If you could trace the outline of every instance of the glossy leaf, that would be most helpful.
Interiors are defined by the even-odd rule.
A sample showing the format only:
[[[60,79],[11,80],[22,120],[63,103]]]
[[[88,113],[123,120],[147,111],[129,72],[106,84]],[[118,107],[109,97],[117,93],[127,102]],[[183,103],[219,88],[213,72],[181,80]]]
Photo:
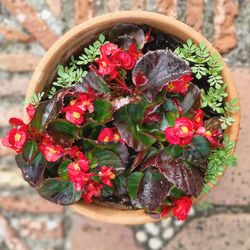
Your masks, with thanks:
[[[72,182],[56,179],[48,179],[43,182],[41,186],[38,190],[39,194],[44,198],[54,203],[61,205],[69,205],[78,201],[81,197],[82,192],[78,192],[73,188],[73,184]]]
[[[139,26],[134,24],[129,24],[123,23],[115,26],[110,30],[108,36],[108,40],[114,43],[116,43],[126,49],[130,44],[130,42],[133,42],[133,38],[135,40],[139,49],[142,49],[145,43],[145,36],[143,31]]]
[[[36,141],[34,140],[28,140],[24,145],[22,151],[24,160],[27,162],[30,162],[35,156],[38,152],[38,145]]]
[[[95,149],[93,152],[94,158],[95,156],[97,158],[97,162],[99,166],[105,166],[112,167],[117,171],[115,172],[120,173],[124,172],[125,168],[125,166],[118,155],[113,152],[109,150],[107,150]]]
[[[113,113],[112,112],[112,107],[111,103],[103,99],[96,99],[94,102],[94,112],[93,119],[98,122],[101,123],[105,123],[111,120],[112,118]]]
[[[201,91],[196,85],[192,84],[190,84],[188,91],[185,96],[181,103],[181,105],[183,113],[184,114],[189,111],[192,110],[197,110],[201,105]]]
[[[64,146],[68,146],[72,145],[72,144],[77,137],[78,135],[78,127],[67,121],[62,119],[56,119],[49,123],[46,129],[46,131],[57,144]]]
[[[65,160],[67,161],[63,161],[60,165],[58,169],[58,174],[62,179],[63,180],[67,180],[69,179],[68,172],[68,165],[72,162],[69,160]]]
[[[25,163],[27,162],[25,161],[22,154],[16,155],[15,159],[18,166],[21,170],[23,175],[24,180],[28,182],[30,185],[35,187],[39,186],[41,182],[43,179],[43,174],[47,165],[47,163],[43,157],[41,153],[38,153],[34,159],[29,163]]]
[[[102,78],[99,76],[93,71],[91,71],[84,77],[81,83],[77,83],[74,87],[74,91],[82,93],[87,93],[89,89],[89,87],[96,91],[100,93],[109,94],[110,92],[110,90],[106,84],[106,83],[103,78]]]
[[[41,131],[45,126],[46,123],[52,119],[56,118],[57,117],[60,110],[59,106],[57,104],[55,99],[47,101],[45,101],[40,103],[36,109],[35,115],[34,116],[31,122],[31,126]]]
[[[178,188],[182,190],[188,195],[193,195],[196,197],[199,195],[202,189],[204,180],[203,174],[201,172],[197,167],[190,167],[186,162],[178,160],[173,158],[163,150],[157,157],[156,161],[156,165],[160,172],[166,177],[168,181],[175,185]]]
[[[131,199],[134,200],[138,199],[137,198],[137,194],[139,189],[140,183],[144,175],[142,172],[134,172],[129,176],[128,177],[127,186],[127,190]]]
[[[146,170],[143,180],[141,181],[138,193],[138,198],[139,202],[143,208],[145,208],[150,211],[155,211],[163,202],[168,195],[169,195],[172,184],[160,173],[154,170]]]
[[[145,149],[152,145],[155,141],[156,143],[156,138],[152,133],[143,131],[142,127],[140,125],[143,119],[144,114],[146,107],[146,105],[142,103],[133,104],[129,104],[116,111],[114,115],[115,122],[114,123],[118,130],[121,136],[128,146],[132,147],[135,151],[140,151]]]
[[[158,93],[171,81],[178,79],[181,75],[190,74],[191,70],[184,60],[181,59],[175,55],[169,50],[157,50],[148,52],[138,60],[133,70],[132,75],[134,76],[139,73],[142,73],[147,79],[146,84],[140,87],[140,90],[149,101],[153,101]]]

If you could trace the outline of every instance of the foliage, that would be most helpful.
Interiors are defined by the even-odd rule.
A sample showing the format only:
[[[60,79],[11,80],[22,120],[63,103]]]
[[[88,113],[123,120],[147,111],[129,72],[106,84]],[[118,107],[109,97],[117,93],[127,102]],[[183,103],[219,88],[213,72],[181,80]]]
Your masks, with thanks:
[[[30,97],[25,100],[25,104],[27,107],[30,103],[35,107],[39,106],[38,105],[45,93],[43,92],[39,92],[41,93],[36,93],[38,94],[34,93],[30,96],[32,97]]]
[[[232,167],[236,166],[237,162],[237,160],[236,156],[232,155],[232,151],[234,147],[235,143],[234,142],[229,140],[229,137],[225,135],[223,143],[223,147],[220,148],[215,150],[212,150],[212,153],[208,159],[208,164],[205,175],[205,184],[203,190],[206,193],[210,191],[210,188],[209,183],[213,184],[214,185],[217,183],[216,178],[218,176],[224,175],[223,174],[226,167]]]

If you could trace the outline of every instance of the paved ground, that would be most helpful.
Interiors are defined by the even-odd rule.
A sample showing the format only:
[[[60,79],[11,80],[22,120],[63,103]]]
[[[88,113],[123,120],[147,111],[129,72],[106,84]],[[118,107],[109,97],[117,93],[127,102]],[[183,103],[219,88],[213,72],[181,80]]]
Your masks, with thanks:
[[[228,170],[216,188],[199,204],[193,208],[188,221],[184,224],[171,219],[167,219],[161,222],[132,227],[107,225],[84,218],[76,214],[69,209],[56,206],[41,199],[36,194],[21,178],[13,160],[13,154],[0,146],[0,249],[40,250],[108,250],[112,249],[121,250],[157,249],[180,250],[207,250],[211,249],[230,250],[250,250],[250,170],[249,166],[250,158],[250,134],[248,130],[250,123],[248,104],[250,89],[250,39],[249,35],[250,27],[250,0],[171,0],[111,0],[107,1],[101,0],[0,0],[0,136],[8,129],[7,118],[17,114],[21,116],[22,106],[27,85],[33,71],[41,57],[56,39],[70,28],[84,20],[93,16],[120,9],[143,9],[160,12],[167,15],[171,15],[189,24],[205,34],[224,55],[225,59],[232,68],[233,74],[238,87],[242,109],[242,116],[240,136],[237,149],[239,160],[237,168]]]

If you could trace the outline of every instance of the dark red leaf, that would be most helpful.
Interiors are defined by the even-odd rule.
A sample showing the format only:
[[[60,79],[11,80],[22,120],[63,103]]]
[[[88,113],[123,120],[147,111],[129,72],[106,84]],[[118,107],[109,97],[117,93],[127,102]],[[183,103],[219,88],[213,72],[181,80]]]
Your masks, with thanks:
[[[147,99],[152,102],[156,96],[169,82],[177,79],[183,75],[189,74],[191,71],[190,67],[186,64],[184,60],[181,59],[169,50],[157,50],[155,51],[151,51],[145,54],[142,58],[138,60],[134,68],[132,74],[134,80],[135,76],[139,73],[144,75],[147,79],[147,83],[139,88]]]

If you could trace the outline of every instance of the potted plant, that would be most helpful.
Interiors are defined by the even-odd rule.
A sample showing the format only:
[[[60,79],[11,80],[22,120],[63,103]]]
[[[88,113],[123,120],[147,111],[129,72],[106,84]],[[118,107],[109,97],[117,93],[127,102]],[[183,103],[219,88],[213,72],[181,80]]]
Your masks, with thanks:
[[[108,222],[127,224],[144,223],[172,215],[181,220],[185,220],[193,202],[204,193],[208,192],[228,165],[235,165],[237,159],[232,155],[238,137],[239,125],[238,96],[228,68],[218,53],[205,38],[187,25],[169,17],[150,12],[124,11],[93,18],[75,27],[59,39],[49,50],[39,64],[31,80],[27,94],[27,101],[25,122],[17,118],[11,118],[10,123],[13,127],[1,142],[17,152],[16,161],[23,174],[24,179],[32,186],[36,188],[41,196],[57,204],[70,205],[76,210],[86,216]]]

